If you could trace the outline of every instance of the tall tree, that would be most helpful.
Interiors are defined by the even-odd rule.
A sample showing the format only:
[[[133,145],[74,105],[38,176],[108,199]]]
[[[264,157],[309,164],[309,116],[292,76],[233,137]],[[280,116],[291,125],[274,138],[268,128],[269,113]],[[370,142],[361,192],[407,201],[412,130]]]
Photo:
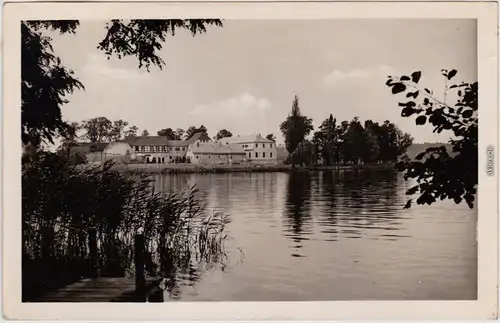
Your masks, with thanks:
[[[295,166],[294,155],[293,153],[301,141],[305,139],[306,136],[310,134],[313,129],[312,119],[302,115],[300,110],[299,103],[299,99],[297,95],[296,95],[293,100],[291,113],[289,115],[286,120],[281,123],[280,129],[285,139],[285,145],[287,150],[292,158],[292,168]]]
[[[65,130],[61,135],[63,139],[63,141],[72,143],[76,141],[79,138],[78,131],[81,130],[81,125],[76,122],[72,122],[67,125],[67,126]]]
[[[122,139],[125,129],[128,125],[129,123],[120,119],[121,120],[114,121],[110,133],[110,141],[114,141]]]
[[[61,144],[58,149],[58,152],[69,157],[70,148],[76,141],[79,137],[78,132],[81,128],[81,126],[76,122],[72,122],[68,124],[66,128],[61,134],[62,139]]]
[[[126,130],[124,131],[124,135],[125,139],[129,138],[136,137],[139,129],[138,128],[137,126],[131,126]]]
[[[232,137],[233,135],[231,132],[226,129],[222,129],[218,131],[218,132],[214,138],[215,140],[219,140],[223,138],[225,138]]]
[[[276,141],[276,138],[274,134],[272,133],[271,133],[267,135],[266,138],[266,139],[270,140],[274,142]]]
[[[375,163],[378,159],[379,151],[379,147],[377,138],[375,133],[370,130],[365,128],[363,134],[361,150],[360,157],[363,163]]]
[[[113,124],[110,120],[105,117],[98,117],[90,119],[83,121],[81,128],[84,132],[83,137],[91,142],[103,142],[108,140],[111,136],[113,128]]]
[[[64,97],[77,89],[84,89],[83,84],[73,77],[73,71],[64,67],[60,59],[54,55],[51,43],[51,38],[43,35],[39,30],[43,28],[58,30],[62,33],[74,33],[78,23],[73,21],[55,21],[49,25],[42,22],[21,22],[21,89],[22,93],[21,100],[21,132],[23,144],[38,147],[44,142],[54,143],[53,138],[66,132],[68,126],[62,119],[60,107],[69,102]]]
[[[351,162],[357,164],[362,157],[363,143],[365,135],[364,133],[365,131],[363,127],[360,122],[358,117],[355,117],[350,123],[347,132],[345,136],[345,157],[346,161]]]
[[[399,129],[397,129],[396,135],[397,147],[397,155],[398,157],[405,154],[410,146],[413,144],[414,138],[409,133],[405,133]]]
[[[194,134],[199,132],[203,132],[207,133],[207,130],[205,126],[203,125],[202,125],[199,127],[191,126],[186,130],[185,135],[186,140],[191,138]]]
[[[311,141],[305,139],[300,142],[297,147],[293,153],[291,157],[296,163],[302,166],[312,166],[316,164],[317,160],[317,156],[316,145]]]
[[[58,31],[62,34],[75,34],[80,21],[74,20],[56,20],[52,21],[22,21],[21,26],[21,83],[22,88],[21,123],[22,142],[26,145],[31,144],[37,147],[43,142],[53,143],[53,139],[62,133],[68,125],[61,118],[61,107],[68,102],[65,96],[78,89],[84,89],[83,84],[75,78],[72,71],[64,67],[61,61],[54,53],[51,42],[51,38],[43,35],[44,30]],[[192,19],[182,20],[178,19],[164,20],[126,20],[114,19],[107,24],[104,39],[98,44],[98,48],[103,51],[105,55],[119,57],[132,56],[137,58],[139,67],[149,70],[152,65],[161,68],[166,64],[159,55],[162,45],[166,40],[167,36],[174,36],[175,32],[180,29],[188,30],[194,36],[206,32],[208,26],[223,26],[220,19]]]
[[[141,134],[141,136],[142,136],[146,137],[150,135],[147,129],[144,129]]]
[[[175,132],[176,136],[179,139],[177,140],[182,140],[184,137],[185,132],[184,129],[180,128],[177,128]]]
[[[320,126],[318,131],[314,133],[313,141],[317,147],[319,155],[324,165],[332,165],[338,161],[339,139],[339,132],[337,129],[337,120],[330,114],[329,118],[325,119]]]
[[[178,138],[177,133],[171,128],[166,128],[157,132],[158,137],[159,136],[163,136],[168,138],[168,140],[179,140],[182,138]]]
[[[344,164],[347,162],[346,155],[347,150],[349,150],[345,147],[347,146],[346,137],[349,129],[350,123],[351,122],[346,121],[342,121],[339,126],[336,127],[336,129],[338,140],[338,148],[336,152],[337,156],[337,160],[342,162]]]
[[[469,207],[473,208],[478,182],[478,82],[469,83],[465,82],[448,84],[457,74],[457,70],[451,70],[441,70],[446,82],[445,98],[455,97],[455,104],[449,104],[433,95],[433,91],[419,86],[422,73],[418,71],[414,72],[410,76],[404,75],[400,77],[389,77],[386,84],[394,95],[405,94],[404,99],[399,102],[402,117],[415,117],[415,124],[422,125],[428,123],[433,126],[433,131],[439,133],[447,131],[453,136],[449,142],[452,147],[452,155],[448,152],[445,146],[428,148],[415,157],[415,160],[404,160],[398,163],[398,170],[404,172],[406,179],[413,178],[418,183],[407,191],[407,195],[420,194],[415,203],[430,205],[438,200],[451,199],[458,203],[465,201]],[[412,199],[410,199],[404,207],[411,207]]]

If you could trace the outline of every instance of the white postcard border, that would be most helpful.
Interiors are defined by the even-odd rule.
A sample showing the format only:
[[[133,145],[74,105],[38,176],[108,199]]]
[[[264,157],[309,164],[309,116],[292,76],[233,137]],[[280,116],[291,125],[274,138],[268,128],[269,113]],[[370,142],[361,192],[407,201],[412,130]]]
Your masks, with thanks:
[[[498,279],[498,167],[493,176],[486,176],[487,153],[485,148],[491,144],[498,153],[498,69],[497,2],[319,2],[307,3],[303,2],[281,3],[246,2],[242,3],[229,2],[107,3],[55,3],[8,3],[4,5],[4,42],[3,187],[3,302],[4,316],[9,319],[32,320],[196,320],[329,320],[362,319],[491,319],[497,317]],[[21,45],[20,20],[87,19],[128,18],[203,18],[248,19],[386,18],[467,18],[478,19],[478,70],[480,115],[479,136],[478,238],[478,301],[405,301],[265,302],[205,302],[146,304],[94,303],[21,303],[21,174],[20,114],[21,86],[20,51]]]

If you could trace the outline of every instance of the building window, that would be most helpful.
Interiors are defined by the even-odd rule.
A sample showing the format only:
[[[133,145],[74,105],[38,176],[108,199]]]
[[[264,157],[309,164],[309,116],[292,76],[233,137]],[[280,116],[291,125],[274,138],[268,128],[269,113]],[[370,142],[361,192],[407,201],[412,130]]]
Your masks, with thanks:
[[[176,147],[175,150],[176,151],[180,151],[180,148]]]
[[[139,152],[139,146],[135,146],[135,151],[138,152]]]
[[[150,152],[151,151],[151,147],[149,146],[145,146],[145,152]]]
[[[145,146],[141,146],[140,148],[141,152],[145,152]]]
[[[198,157],[200,156],[196,155],[196,159],[200,158]]]
[[[208,155],[209,160],[211,157],[211,155]]]
[[[265,148],[265,144],[262,144],[262,147]]]
[[[255,158],[258,158],[258,152],[255,152]]]
[[[256,143],[255,146],[255,148],[258,148],[258,143]]]
[[[270,148],[272,148],[272,144],[270,144]]]
[[[156,146],[152,146],[152,151],[153,153],[156,152]]]
[[[270,154],[270,158],[272,158],[272,151]]]
[[[251,157],[251,153],[249,151],[248,156],[250,159]]]
[[[263,158],[265,158],[265,152],[263,152],[262,155]]]
[[[184,147],[182,147],[182,151],[185,151],[186,148]]]

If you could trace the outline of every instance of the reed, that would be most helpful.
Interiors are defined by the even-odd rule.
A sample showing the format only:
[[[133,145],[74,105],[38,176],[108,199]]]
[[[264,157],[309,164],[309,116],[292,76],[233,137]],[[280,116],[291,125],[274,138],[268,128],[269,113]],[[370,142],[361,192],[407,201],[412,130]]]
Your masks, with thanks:
[[[197,188],[193,187],[188,191],[166,194],[155,190],[148,175],[140,174],[130,174],[112,171],[113,166],[111,162],[98,166],[77,167],[70,164],[67,158],[58,154],[42,152],[23,163],[22,181],[23,259],[23,301],[91,275],[88,242],[88,231],[94,228],[97,232],[98,264],[102,276],[125,276],[133,273],[134,235],[140,231],[144,236],[146,243],[146,274],[167,277],[170,289],[175,287],[177,273],[189,272],[193,266],[199,266],[208,263],[221,262],[225,259],[224,242],[227,237],[225,229],[230,217],[219,212],[207,213],[204,205],[199,198]]]

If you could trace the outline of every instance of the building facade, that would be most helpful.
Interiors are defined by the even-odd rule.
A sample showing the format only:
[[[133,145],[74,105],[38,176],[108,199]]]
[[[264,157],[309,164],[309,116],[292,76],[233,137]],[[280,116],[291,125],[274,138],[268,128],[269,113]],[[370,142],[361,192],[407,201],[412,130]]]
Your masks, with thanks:
[[[113,160],[118,162],[129,163],[136,160],[136,155],[133,149],[127,142],[123,141],[118,141],[116,142],[112,142],[107,145],[102,152],[104,161]]]
[[[277,155],[277,150],[275,142],[263,137],[259,134],[255,135],[243,136],[237,136],[225,138],[221,139],[219,142],[224,145],[237,145],[241,147],[245,152],[246,156],[246,160],[251,163],[268,164],[275,164],[278,162]]]
[[[69,157],[71,162],[78,163],[85,162],[91,164],[100,164],[104,162],[103,152],[105,148],[109,145],[109,143],[95,142],[97,143],[81,142],[75,142],[70,145],[69,150]]]
[[[144,136],[128,138],[126,142],[131,146],[136,157],[139,162],[150,163],[190,163],[191,161],[187,155],[188,147],[195,142],[207,143],[212,141],[205,132],[195,133],[189,140],[168,140],[168,138],[163,136]]]
[[[209,164],[224,165],[241,164],[246,161],[246,152],[238,145],[225,145],[221,143],[205,142],[196,141],[188,147],[187,156],[193,164]]]

